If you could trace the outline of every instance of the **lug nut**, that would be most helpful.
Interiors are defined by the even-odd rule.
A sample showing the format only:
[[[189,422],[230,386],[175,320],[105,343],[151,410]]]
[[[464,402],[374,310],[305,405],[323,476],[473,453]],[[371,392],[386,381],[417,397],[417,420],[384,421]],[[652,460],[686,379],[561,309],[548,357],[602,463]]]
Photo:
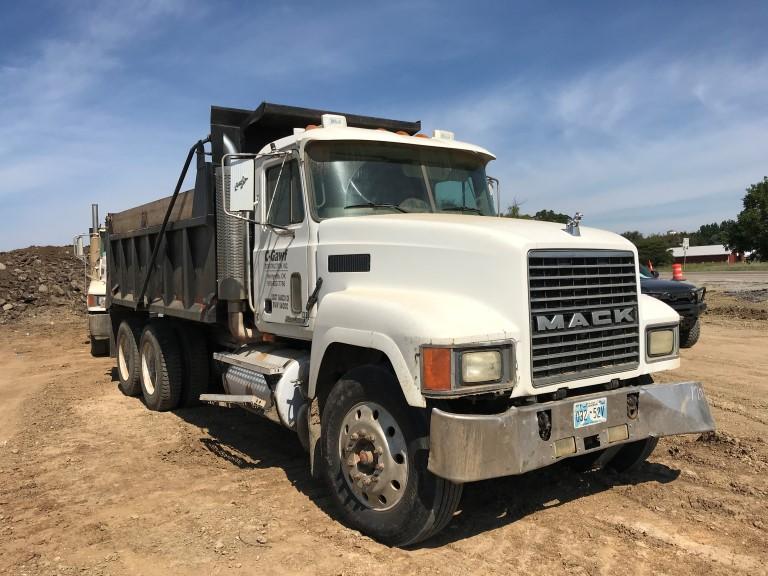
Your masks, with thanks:
[[[359,436],[358,433],[354,432],[356,433],[352,433],[350,437],[351,440],[354,441],[358,440]]]

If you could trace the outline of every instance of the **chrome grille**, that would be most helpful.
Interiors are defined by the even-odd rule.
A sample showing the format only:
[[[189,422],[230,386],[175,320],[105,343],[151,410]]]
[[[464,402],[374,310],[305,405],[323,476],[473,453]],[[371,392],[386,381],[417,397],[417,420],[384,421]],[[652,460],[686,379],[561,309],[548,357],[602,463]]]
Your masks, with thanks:
[[[570,380],[623,371],[637,367],[639,362],[639,331],[637,310],[638,296],[634,256],[632,252],[595,250],[581,251],[538,250],[528,252],[528,272],[531,331],[531,360],[533,384],[539,386]]]

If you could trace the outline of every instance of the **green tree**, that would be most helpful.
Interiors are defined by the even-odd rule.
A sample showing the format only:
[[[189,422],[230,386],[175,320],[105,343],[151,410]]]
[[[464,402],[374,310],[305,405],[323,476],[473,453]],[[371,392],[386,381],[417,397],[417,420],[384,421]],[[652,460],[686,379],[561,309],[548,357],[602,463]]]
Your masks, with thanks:
[[[701,225],[697,231],[687,235],[689,236],[691,246],[698,246],[724,244],[727,242],[726,232],[730,221],[724,221],[720,223],[714,223]]]
[[[565,224],[571,219],[567,214],[557,213],[552,210],[540,210],[533,215],[533,219],[536,220],[554,222]]]
[[[670,264],[673,260],[672,252],[668,251],[673,241],[668,234],[658,234],[645,237],[639,231],[629,231],[621,234],[633,243],[637,248],[639,261],[643,264],[647,264],[649,260],[655,266]]]
[[[644,235],[638,231],[627,231],[621,234],[621,235],[632,242],[636,245],[644,239]]]
[[[529,215],[522,213],[521,209],[523,202],[518,201],[515,197],[511,206],[508,206],[506,213],[505,212],[504,217],[512,218],[527,219],[532,219]]]
[[[741,252],[754,251],[761,260],[768,259],[768,177],[764,177],[761,182],[749,186],[743,199],[743,209],[739,214],[736,221],[728,226],[726,234],[726,244],[729,249]]]

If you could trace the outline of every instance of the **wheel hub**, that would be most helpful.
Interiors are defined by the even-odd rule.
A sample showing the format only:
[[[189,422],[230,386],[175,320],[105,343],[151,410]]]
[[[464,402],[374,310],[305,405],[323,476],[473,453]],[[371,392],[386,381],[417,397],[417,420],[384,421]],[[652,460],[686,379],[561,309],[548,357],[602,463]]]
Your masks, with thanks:
[[[379,510],[391,508],[402,498],[408,477],[407,444],[398,423],[388,411],[376,403],[366,402],[354,406],[343,419],[339,437],[339,449],[345,481],[363,506]]]
[[[154,394],[157,375],[157,364],[153,347],[148,341],[143,345],[141,353],[142,382],[148,394],[150,395]]]

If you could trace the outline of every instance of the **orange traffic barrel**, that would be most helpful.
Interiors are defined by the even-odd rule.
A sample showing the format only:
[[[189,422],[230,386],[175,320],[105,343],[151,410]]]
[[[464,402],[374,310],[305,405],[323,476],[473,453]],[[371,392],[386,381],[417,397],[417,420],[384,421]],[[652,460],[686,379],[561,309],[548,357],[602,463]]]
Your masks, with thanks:
[[[674,263],[672,266],[673,278],[671,279],[678,281],[682,281],[686,279],[683,276],[682,265],[678,263]]]

